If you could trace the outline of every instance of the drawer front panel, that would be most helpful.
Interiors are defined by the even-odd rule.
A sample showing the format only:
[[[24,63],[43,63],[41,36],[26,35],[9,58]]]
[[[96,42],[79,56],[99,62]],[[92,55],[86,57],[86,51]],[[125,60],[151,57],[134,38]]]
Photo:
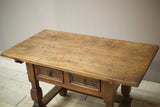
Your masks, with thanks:
[[[63,72],[59,70],[49,68],[40,66],[36,66],[37,70],[37,73],[38,77],[44,78],[55,81],[59,82],[63,82]]]
[[[76,86],[85,88],[96,91],[100,91],[100,81],[98,80],[86,77],[73,74],[69,74],[70,82],[71,85],[75,85]]]

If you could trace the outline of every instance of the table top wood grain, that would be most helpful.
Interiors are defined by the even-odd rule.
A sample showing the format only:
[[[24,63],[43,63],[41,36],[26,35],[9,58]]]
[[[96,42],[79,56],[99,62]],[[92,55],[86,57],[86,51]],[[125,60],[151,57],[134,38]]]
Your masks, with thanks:
[[[57,31],[47,30],[43,30],[26,40],[3,52],[1,55],[6,57],[25,62],[34,64],[48,67],[57,69],[76,74],[89,77],[106,81],[112,81],[121,84],[131,86],[135,86],[137,87],[140,83],[157,51],[159,47],[156,45],[140,43],[133,42],[120,40],[110,39],[105,38],[86,35],[72,33]]]

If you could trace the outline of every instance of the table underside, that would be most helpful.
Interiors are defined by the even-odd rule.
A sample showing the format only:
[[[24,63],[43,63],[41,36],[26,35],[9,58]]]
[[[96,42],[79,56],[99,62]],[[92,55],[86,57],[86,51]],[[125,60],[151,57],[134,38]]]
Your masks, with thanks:
[[[116,102],[120,103],[120,106],[118,107],[130,107],[131,101],[130,94],[129,96],[130,88],[131,87],[122,85],[122,94],[124,95],[123,97],[121,96],[116,95],[116,92],[119,86],[119,84],[113,83],[115,82],[98,80],[97,79],[85,77],[80,75],[70,73],[55,69],[37,65],[26,63],[29,80],[31,82],[32,86],[31,92],[31,96],[34,101],[34,103],[33,107],[44,107],[49,103],[51,99],[55,97],[58,93],[62,96],[66,96],[67,94],[67,90],[70,90],[86,94],[97,97],[102,98],[103,98],[106,103],[106,106],[109,107],[113,107],[113,103]],[[53,88],[43,97],[41,88],[39,86],[39,81],[41,81],[52,84],[57,85]]]

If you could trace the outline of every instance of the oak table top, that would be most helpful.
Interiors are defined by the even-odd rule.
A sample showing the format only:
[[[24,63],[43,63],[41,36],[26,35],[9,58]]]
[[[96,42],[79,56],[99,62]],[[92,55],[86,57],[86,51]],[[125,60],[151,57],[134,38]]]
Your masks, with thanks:
[[[45,66],[50,68],[54,68],[68,72],[76,74],[80,74],[80,75],[106,81],[112,81],[116,83],[131,86],[135,86],[137,87],[140,83],[152,60],[158,50],[159,47],[156,45],[140,43],[133,42],[120,40],[110,39],[99,37],[85,35],[65,32],[48,30],[43,30],[26,40],[3,52],[1,55],[7,57],[21,61],[38,65]]]

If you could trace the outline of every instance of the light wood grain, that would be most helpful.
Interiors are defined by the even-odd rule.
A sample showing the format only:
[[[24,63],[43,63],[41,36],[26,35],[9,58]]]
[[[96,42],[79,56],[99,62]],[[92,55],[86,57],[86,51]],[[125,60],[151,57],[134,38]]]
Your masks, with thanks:
[[[25,62],[57,69],[76,74],[80,74],[84,76],[90,77],[106,81],[113,81],[119,84],[127,85],[132,86],[138,86],[149,66],[158,49],[157,45],[146,44],[119,40],[110,39],[91,36],[71,33],[56,31],[48,30],[44,30],[39,33],[24,41],[11,48],[5,51],[0,55],[14,59]]]

